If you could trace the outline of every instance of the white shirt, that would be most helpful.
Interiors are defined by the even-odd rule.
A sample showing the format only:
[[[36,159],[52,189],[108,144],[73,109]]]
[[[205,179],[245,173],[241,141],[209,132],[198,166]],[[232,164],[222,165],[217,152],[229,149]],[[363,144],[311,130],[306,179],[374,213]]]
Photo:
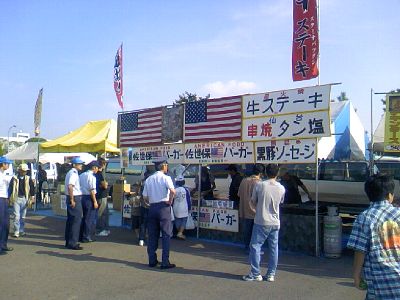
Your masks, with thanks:
[[[285,190],[281,184],[275,180],[269,179],[270,180],[263,181],[256,184],[253,190],[252,196],[252,200],[256,205],[256,213],[254,223],[259,225],[266,226],[275,226],[280,227],[279,210],[279,205],[283,202],[284,198]]]
[[[142,195],[149,198],[149,203],[152,204],[161,202],[165,201],[165,202],[169,201],[169,197],[170,189],[174,189],[174,186],[171,177],[166,175],[162,171],[158,171],[146,179]]]
[[[5,174],[5,171],[1,170],[0,171],[0,197],[3,198],[7,198],[9,197],[8,193],[8,189],[10,182],[12,178],[11,176]]]
[[[179,187],[176,189],[176,193],[174,199],[173,206],[174,216],[177,218],[181,218],[188,217],[188,207],[186,195],[186,189],[183,187]]]
[[[78,172],[79,171],[74,168],[72,168],[67,174],[65,180],[65,194],[68,195],[69,195],[68,188],[69,185],[73,185],[73,194],[74,196],[78,196],[82,195],[79,178]]]
[[[80,175],[79,177],[81,189],[83,195],[90,195],[93,190],[96,194],[96,178],[91,170],[88,170]]]

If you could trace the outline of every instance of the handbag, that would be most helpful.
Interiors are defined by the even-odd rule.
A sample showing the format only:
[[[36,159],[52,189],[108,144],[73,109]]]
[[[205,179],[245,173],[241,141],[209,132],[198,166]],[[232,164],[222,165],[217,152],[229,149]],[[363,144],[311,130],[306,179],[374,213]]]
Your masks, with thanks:
[[[193,219],[190,213],[187,218],[187,221],[185,227],[186,230],[191,230],[195,229],[195,224]]]

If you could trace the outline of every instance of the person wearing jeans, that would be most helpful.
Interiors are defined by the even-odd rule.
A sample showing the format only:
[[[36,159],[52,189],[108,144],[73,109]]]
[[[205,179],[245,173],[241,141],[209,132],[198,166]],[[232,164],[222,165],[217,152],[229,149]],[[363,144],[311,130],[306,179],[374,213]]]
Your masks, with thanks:
[[[256,208],[256,212],[250,245],[250,252],[249,257],[251,268],[249,275],[242,276],[244,281],[262,281],[260,266],[261,254],[261,248],[265,241],[267,241],[268,247],[268,267],[266,275],[266,280],[270,282],[274,282],[278,261],[278,241],[280,224],[279,213],[279,206],[284,200],[285,189],[276,179],[280,168],[274,164],[268,164],[265,171],[268,178],[267,180],[256,184],[252,193],[252,201]]]
[[[245,249],[248,250],[249,248],[253,227],[255,214],[256,211],[251,199],[253,190],[255,185],[261,181],[261,177],[264,172],[264,166],[261,164],[255,164],[252,171],[252,175],[242,180],[239,186],[238,195],[240,199],[239,204],[239,216],[242,221],[243,229],[243,234]]]
[[[28,204],[28,202],[33,203],[34,201],[35,189],[34,184],[30,176],[27,176],[27,172],[29,169],[28,164],[22,163],[18,168],[18,174],[11,180],[9,188],[10,200],[13,205],[14,221],[13,223],[14,227],[14,232],[13,237],[17,238],[21,236],[25,236],[25,220]]]

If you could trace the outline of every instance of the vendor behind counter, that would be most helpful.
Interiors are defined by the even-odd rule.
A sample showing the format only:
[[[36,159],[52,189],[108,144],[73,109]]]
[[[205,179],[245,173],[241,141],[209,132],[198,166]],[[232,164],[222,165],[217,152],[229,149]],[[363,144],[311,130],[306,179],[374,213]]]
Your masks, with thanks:
[[[307,188],[300,179],[300,178],[294,175],[290,174],[288,170],[283,168],[282,168],[280,173],[282,174],[280,178],[280,183],[285,187],[286,193],[285,191],[285,196],[284,203],[287,204],[297,204],[299,205],[303,203],[301,195],[299,190],[299,186],[307,195],[310,202],[312,199],[311,195]]]

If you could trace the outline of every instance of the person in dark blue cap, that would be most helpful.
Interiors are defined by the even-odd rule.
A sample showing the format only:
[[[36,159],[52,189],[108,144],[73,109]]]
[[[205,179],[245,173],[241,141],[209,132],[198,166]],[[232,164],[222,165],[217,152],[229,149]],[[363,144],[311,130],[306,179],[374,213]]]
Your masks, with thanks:
[[[168,164],[166,158],[158,158],[153,161],[157,172],[147,178],[144,185],[143,194],[142,193],[144,200],[150,204],[148,219],[148,243],[147,250],[149,262],[149,267],[156,267],[158,264],[157,256],[156,252],[158,247],[159,232],[162,231],[162,262],[160,268],[163,269],[175,268],[175,264],[170,263],[169,258],[170,239],[172,234],[171,207],[175,193],[174,186],[171,177],[166,175],[168,171]]]
[[[79,176],[79,171],[81,171],[84,161],[79,157],[74,157],[71,161],[72,165],[72,169],[67,173],[65,180],[65,187],[67,210],[67,217],[65,233],[65,238],[66,242],[65,247],[74,250],[83,250],[78,243],[81,223],[82,217],[82,193],[80,185]]]
[[[96,179],[95,175],[98,171],[100,166],[97,161],[93,161],[88,164],[88,170],[80,175],[79,177],[82,194],[82,201],[83,217],[81,225],[80,236],[80,241],[84,243],[91,242],[93,241],[92,237],[95,233],[96,220],[96,216],[98,205],[96,198]]]
[[[8,191],[10,182],[11,180],[11,176],[6,175],[5,172],[9,167],[12,161],[8,159],[4,156],[0,156],[0,255],[6,254],[6,251],[11,251],[14,249],[7,246],[9,231],[9,222],[8,203],[9,195]]]

